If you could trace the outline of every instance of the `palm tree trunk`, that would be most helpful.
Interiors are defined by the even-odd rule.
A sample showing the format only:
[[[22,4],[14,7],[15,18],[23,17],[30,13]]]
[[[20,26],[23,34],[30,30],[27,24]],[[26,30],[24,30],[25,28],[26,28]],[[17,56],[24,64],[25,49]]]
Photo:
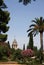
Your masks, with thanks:
[[[40,33],[40,38],[41,50],[40,48],[41,54],[40,59],[40,63],[42,63],[43,57],[43,33],[44,32]]]
[[[43,52],[43,33],[40,33],[40,40],[41,48],[41,52]]]

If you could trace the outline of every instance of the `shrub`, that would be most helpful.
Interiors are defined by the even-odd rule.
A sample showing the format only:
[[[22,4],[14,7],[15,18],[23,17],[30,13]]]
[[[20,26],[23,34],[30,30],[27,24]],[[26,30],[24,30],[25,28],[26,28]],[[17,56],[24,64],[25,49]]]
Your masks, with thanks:
[[[1,61],[3,62],[7,62],[8,60],[8,58],[4,56],[3,57]]]
[[[20,60],[22,58],[21,51],[22,50],[19,49],[15,50],[15,51],[12,56],[13,56],[12,60]]]
[[[9,57],[10,55],[10,49],[6,46],[0,45],[0,60],[4,59],[2,58],[5,57]]]
[[[2,59],[3,55],[4,55],[2,51],[3,51],[3,46],[0,46],[0,61]]]
[[[26,49],[28,50],[23,50],[21,53],[22,56],[27,57],[32,57],[34,55],[34,51],[30,49]]]

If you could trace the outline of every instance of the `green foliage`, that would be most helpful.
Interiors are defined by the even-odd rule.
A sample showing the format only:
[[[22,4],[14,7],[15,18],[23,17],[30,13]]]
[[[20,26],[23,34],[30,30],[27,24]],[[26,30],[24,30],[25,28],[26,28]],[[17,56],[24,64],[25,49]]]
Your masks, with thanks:
[[[6,55],[8,58],[8,50],[9,52],[8,47],[4,47],[3,52],[5,57]]]
[[[8,60],[8,58],[4,56],[3,57],[1,61],[0,59],[0,62],[7,62]]]
[[[9,41],[7,43],[10,50],[10,45]]]
[[[3,51],[3,46],[0,46],[0,61],[2,59],[3,55],[4,55],[2,51]]]
[[[25,50],[25,43],[23,46],[23,50]]]
[[[4,0],[0,0],[0,8],[7,8],[6,3],[5,5]]]
[[[30,33],[29,44],[28,42],[27,49],[32,49],[33,51],[33,37],[32,33]]]
[[[21,51],[22,50],[19,49],[15,50],[15,51],[12,56],[13,56],[12,60],[20,60],[22,58]]]
[[[37,35],[35,34],[42,33],[44,32],[44,21],[43,17],[39,17],[41,18],[35,18],[35,20],[32,20],[32,24],[30,25],[28,30],[26,31],[29,32],[28,35],[29,37],[31,32],[35,37]]]
[[[3,3],[3,0],[0,0],[0,7]]]
[[[6,57],[9,57],[10,53],[9,55],[10,51],[8,47],[9,46],[0,45],[0,60],[2,60]]]
[[[9,30],[9,26],[7,26],[8,23],[10,19],[9,15],[11,14],[7,11],[4,11],[4,8],[6,8],[6,6],[3,0],[0,0],[0,34],[1,38],[0,36],[0,41],[6,41],[7,39],[7,35],[2,34],[5,33]]]
[[[34,55],[37,56],[38,50],[36,46],[33,47],[34,53]]]
[[[35,0],[19,0],[19,2],[23,2],[24,5],[28,5],[27,4],[32,2],[33,1],[37,1]]]
[[[11,48],[11,55],[13,55],[15,51],[15,49],[13,48]]]
[[[1,34],[0,35],[0,41],[4,41],[3,42],[7,40],[7,35],[3,34],[5,35]]]
[[[37,51],[37,46],[34,46],[33,49],[35,51]]]
[[[26,32],[30,32],[28,34],[29,37],[30,35],[31,32],[35,37],[36,35],[36,34],[40,33],[40,40],[41,48],[41,52],[43,55],[42,51],[43,53],[43,38],[44,26],[44,21],[43,17],[39,17],[41,18],[34,18],[36,19],[31,21],[35,23],[31,24],[29,30]],[[42,59],[42,55],[41,58]],[[41,61],[42,61],[43,60],[41,60]]]

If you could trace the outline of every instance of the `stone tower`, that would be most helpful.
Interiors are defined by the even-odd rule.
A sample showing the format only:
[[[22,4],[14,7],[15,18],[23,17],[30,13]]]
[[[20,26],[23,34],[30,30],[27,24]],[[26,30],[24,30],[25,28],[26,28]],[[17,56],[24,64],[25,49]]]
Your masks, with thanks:
[[[17,42],[15,38],[12,44],[12,49],[13,47],[16,51],[18,44],[17,46]]]

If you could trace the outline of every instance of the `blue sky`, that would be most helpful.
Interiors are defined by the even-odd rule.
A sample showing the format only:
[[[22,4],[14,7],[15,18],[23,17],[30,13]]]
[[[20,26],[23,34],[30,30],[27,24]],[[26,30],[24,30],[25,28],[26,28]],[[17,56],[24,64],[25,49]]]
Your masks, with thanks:
[[[18,47],[21,48],[23,48],[23,44],[27,45],[29,40],[27,34],[28,36],[27,30],[29,29],[29,25],[33,22],[30,21],[32,20],[36,17],[37,18],[38,16],[38,19],[41,15],[44,19],[44,0],[35,0],[37,1],[30,3],[32,4],[27,4],[29,5],[25,6],[21,3],[18,2],[18,0],[4,0],[8,8],[7,9],[10,13],[10,20],[8,26],[9,24],[10,28],[8,32],[7,31],[8,37],[9,42],[10,40],[10,45],[12,45],[13,40],[16,39],[18,43]],[[34,45],[38,47],[39,49],[40,45],[40,41],[39,34],[35,37],[34,38]]]

